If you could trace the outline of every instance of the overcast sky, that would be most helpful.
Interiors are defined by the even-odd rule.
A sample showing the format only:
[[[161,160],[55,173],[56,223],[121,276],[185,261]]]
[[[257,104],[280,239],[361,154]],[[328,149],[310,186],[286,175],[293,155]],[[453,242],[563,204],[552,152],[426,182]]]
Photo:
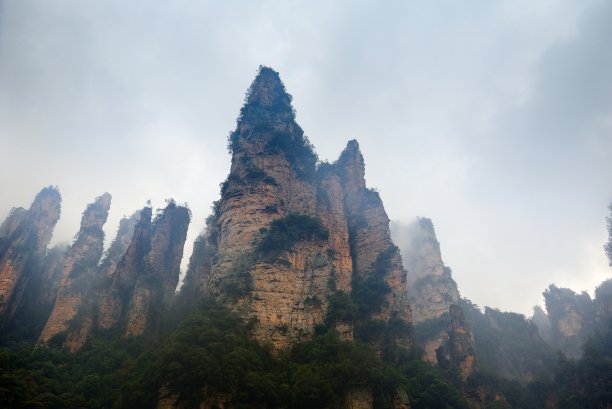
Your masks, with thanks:
[[[169,196],[188,204],[194,214],[185,251],[187,256],[230,167],[226,145],[248,87],[260,64],[276,68],[293,98],[298,120],[323,160],[335,160],[349,138],[358,138],[365,157],[367,184],[379,190],[391,219],[406,222],[423,215],[434,220],[445,263],[451,267],[462,294],[478,304],[526,313],[543,299],[541,293],[551,282],[577,290],[590,290],[612,274],[601,248],[607,237],[605,220],[612,193],[612,2],[603,0],[413,1],[238,1],[0,0],[0,219],[14,206],[28,206],[36,193],[45,185],[58,185],[63,196],[62,215],[52,242],[72,240],[85,205],[107,190],[114,198],[106,229],[107,241],[113,238],[120,216],[130,214],[150,200],[159,208]]]

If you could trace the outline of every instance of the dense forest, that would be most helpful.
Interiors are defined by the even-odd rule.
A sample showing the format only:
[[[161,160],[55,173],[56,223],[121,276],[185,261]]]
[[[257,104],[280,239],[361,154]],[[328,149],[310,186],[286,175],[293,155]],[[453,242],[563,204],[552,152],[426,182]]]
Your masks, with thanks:
[[[612,324],[605,332],[596,334],[585,344],[583,357],[572,361],[559,354],[551,364],[551,371],[524,385],[481,371],[462,381],[452,369],[436,368],[420,359],[418,350],[398,350],[389,345],[381,357],[366,343],[342,341],[332,329],[322,327],[313,339],[298,344],[280,354],[273,354],[269,346],[254,341],[249,335],[249,324],[213,300],[203,300],[194,311],[182,320],[177,318],[185,313],[176,311],[165,319],[168,324],[161,337],[146,336],[121,339],[102,335],[77,353],[54,347],[36,348],[29,342],[5,343],[0,351],[0,403],[6,408],[154,408],[163,394],[171,395],[187,408],[197,408],[208,393],[232,396],[231,404],[237,408],[265,407],[282,408],[341,407],[344,392],[367,385],[375,385],[375,408],[391,408],[387,391],[397,387],[404,388],[411,398],[411,408],[468,408],[470,400],[484,400],[486,408],[545,408],[556,402],[554,407],[578,409],[605,408],[612,400]],[[520,343],[519,339],[507,341]]]

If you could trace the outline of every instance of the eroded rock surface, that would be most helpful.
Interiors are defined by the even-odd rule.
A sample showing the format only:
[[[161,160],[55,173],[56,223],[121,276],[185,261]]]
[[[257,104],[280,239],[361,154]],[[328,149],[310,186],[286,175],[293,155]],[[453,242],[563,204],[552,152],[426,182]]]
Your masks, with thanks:
[[[21,208],[13,209],[7,218],[0,227],[0,318],[3,323],[9,323],[16,312],[23,306],[24,296],[35,276],[41,270],[41,263],[46,253],[48,244],[51,239],[54,228],[60,216],[60,209],[61,197],[59,191],[52,187],[46,187],[39,192],[28,210]]]
[[[60,285],[53,310],[39,338],[39,342],[44,344],[59,334],[67,331],[70,321],[74,320],[78,311],[89,292],[89,288],[97,269],[98,264],[103,252],[104,233],[102,229],[107,219],[112,197],[109,193],[105,193],[88,206],[83,214],[79,231],[73,244],[68,250],[64,258],[64,262]],[[72,351],[79,347],[78,343],[67,339],[64,344]]]
[[[311,335],[316,325],[324,322],[330,297],[337,292],[351,293],[355,275],[365,280],[377,273],[390,289],[380,308],[371,317],[386,320],[395,317],[410,321],[410,310],[405,293],[406,280],[400,256],[390,237],[388,218],[377,193],[365,187],[364,164],[357,142],[351,141],[337,163],[316,165],[317,157],[296,121],[289,97],[276,71],[263,67],[250,88],[235,131],[230,136],[232,164],[229,176],[222,185],[221,198],[214,206],[214,213],[207,221],[206,231],[196,241],[182,293],[185,298],[211,294],[231,305],[245,317],[256,319],[255,337],[281,348]],[[336,327],[345,339],[352,339],[352,322],[337,322]],[[297,237],[285,240],[283,235]]]

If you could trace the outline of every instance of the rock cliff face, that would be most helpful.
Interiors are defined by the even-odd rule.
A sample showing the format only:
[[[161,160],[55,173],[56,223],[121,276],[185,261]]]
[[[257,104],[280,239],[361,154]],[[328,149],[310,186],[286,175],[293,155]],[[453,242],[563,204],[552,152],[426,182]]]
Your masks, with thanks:
[[[390,288],[382,307],[374,313],[375,317],[387,320],[394,316],[410,321],[410,311],[405,295],[405,275],[399,254],[390,237],[387,217],[378,194],[365,188],[363,160],[356,141],[351,142],[336,164],[322,164],[316,168],[317,157],[296,121],[289,97],[276,71],[263,67],[250,88],[235,131],[229,136],[232,164],[229,176],[222,185],[220,201],[215,204],[213,216],[208,219],[206,233],[196,241],[183,291],[183,296],[209,293],[232,305],[246,317],[257,319],[255,336],[280,348],[311,334],[315,325],[324,322],[330,296],[338,292],[350,293],[355,276],[365,279],[377,273]],[[338,322],[337,327],[345,338],[352,338],[351,322]],[[380,268],[375,269],[377,259]]]
[[[314,325],[323,321],[330,289],[328,285],[331,275],[346,288],[351,269],[347,255],[336,251],[333,245],[344,240],[338,249],[348,249],[348,237],[334,228],[336,223],[345,223],[340,216],[332,214],[341,200],[336,198],[322,203],[318,196],[316,168],[317,158],[294,117],[290,96],[286,93],[277,73],[264,67],[251,86],[245,105],[242,109],[237,128],[230,138],[231,149],[233,154],[230,174],[222,187],[222,194],[213,230],[218,231],[217,259],[212,267],[209,287],[214,294],[233,302],[245,316],[258,318],[257,339],[271,341],[276,347],[282,347],[312,332]],[[288,230],[295,230],[297,235],[285,249],[262,245],[284,239]],[[336,186],[332,175],[325,175],[320,191],[327,193]],[[328,234],[303,234],[300,229],[314,226],[319,224]],[[275,220],[282,221],[273,226]]]
[[[136,212],[131,217],[123,217],[120,221],[118,229],[115,238],[109,247],[102,261],[99,266],[98,275],[102,277],[111,277],[122,258],[126,252],[132,240],[135,228],[140,218],[140,212]]]
[[[444,265],[441,255],[440,245],[437,239],[432,221],[426,218],[419,218],[407,226],[395,222],[392,226],[393,237],[399,245],[407,270],[407,294],[412,308],[415,325],[415,336],[424,349],[426,360],[442,366],[456,365],[465,379],[474,371],[477,361],[473,335],[459,304],[460,296],[456,283],[452,278],[450,269]]]
[[[25,210],[21,208],[14,209],[0,227],[0,320],[5,324],[9,323],[17,311],[23,306],[24,296],[35,277],[40,271],[40,264],[45,254],[55,226],[59,218],[61,197],[57,189],[49,187],[43,189],[35,198],[29,210]]]
[[[592,332],[594,323],[595,313],[595,309],[591,297],[585,292],[578,294],[567,288],[561,288],[551,285],[544,293],[545,302],[551,327],[551,332],[554,340],[556,340],[554,346],[558,348],[567,355],[573,357],[580,357],[582,344]]]
[[[444,265],[441,255],[440,245],[437,239],[432,221],[426,218],[418,218],[416,221],[404,228],[396,223],[393,229],[394,237],[400,245],[401,252],[408,272],[407,277],[407,288],[409,300],[412,308],[414,321],[418,323],[437,318],[448,312],[450,306],[459,302],[460,297],[456,282],[452,278],[450,269]]]
[[[458,365],[461,376],[465,379],[474,372],[477,366],[474,337],[465,318],[464,313],[461,307],[457,305],[451,305],[450,309],[451,323],[451,327],[449,332],[451,357],[453,362]]]
[[[172,200],[163,211],[157,215],[152,225],[149,249],[143,261],[144,270],[142,270],[136,280],[127,313],[126,335],[140,335],[155,325],[162,311],[169,309],[174,297],[180,274],[180,266],[188,227],[190,220],[190,212],[186,207],[177,206]]]
[[[55,302],[61,281],[61,277],[63,269],[65,254],[69,248],[67,244],[59,244],[50,249],[43,260],[41,269],[40,288],[36,295],[41,305],[49,306],[49,313],[50,313]]]
[[[107,330],[116,327],[125,314],[139,273],[144,271],[144,259],[150,246],[151,220],[152,211],[150,207],[145,207],[138,213],[137,220],[129,246],[112,272],[108,276],[108,282],[100,291],[99,299],[97,303],[96,328]]]
[[[102,229],[107,219],[111,201],[111,194],[105,193],[88,206],[83,214],[80,229],[73,244],[67,252],[64,258],[64,263],[60,285],[53,310],[39,338],[39,343],[46,343],[58,334],[63,333],[68,329],[70,320],[74,320],[89,291],[89,287],[94,277],[98,263],[102,255],[103,249],[104,233]],[[75,350],[79,344],[78,340],[68,336],[64,343],[70,350]]]
[[[126,220],[115,241],[117,248],[110,247],[106,261],[101,264],[101,275],[107,279],[99,292],[96,317],[96,327],[100,329],[117,328],[126,335],[140,335],[156,325],[158,314],[170,307],[178,281],[183,250],[190,218],[190,211],[185,207],[176,205],[172,200],[151,222],[152,210],[146,206],[138,215]],[[117,255],[121,253],[132,230],[131,242],[118,262]]]
[[[364,160],[356,140],[352,140],[348,144],[336,164],[342,182],[350,239],[350,245],[353,262],[353,277],[356,283],[363,283],[364,286],[371,287],[380,279],[390,288],[381,306],[372,311],[372,318],[388,320],[395,316],[410,323],[412,318],[410,306],[406,294],[406,276],[399,250],[392,241],[389,226],[389,219],[377,191],[366,188]]]

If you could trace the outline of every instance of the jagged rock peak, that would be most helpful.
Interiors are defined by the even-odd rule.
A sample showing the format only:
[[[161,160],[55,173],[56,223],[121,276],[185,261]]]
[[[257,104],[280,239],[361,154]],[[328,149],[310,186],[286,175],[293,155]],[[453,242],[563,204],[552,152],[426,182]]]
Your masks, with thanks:
[[[102,227],[106,222],[111,203],[112,197],[107,191],[104,194],[96,198],[93,203],[89,204],[83,214],[81,222],[81,231],[84,228],[94,228],[102,229]]]
[[[365,175],[365,164],[363,156],[360,150],[359,144],[357,140],[353,139],[348,142],[346,148],[344,149],[336,163],[338,169],[345,184],[349,184],[354,189],[366,188]]]
[[[248,127],[252,132],[263,131],[267,133],[272,130],[272,126],[276,123],[286,123],[295,124],[295,112],[291,104],[292,98],[287,92],[277,72],[267,67],[260,66],[258,74],[247,91],[245,99],[245,103],[241,109],[238,121],[238,127],[237,131],[244,130],[244,127]]]
[[[240,173],[265,172],[266,162],[262,157],[284,157],[294,171],[303,179],[309,179],[314,176],[318,158],[312,146],[301,128],[295,121],[295,113],[291,105],[291,96],[286,92],[277,72],[267,67],[260,67],[259,73],[247,92],[244,105],[241,109],[236,128],[229,136],[228,148],[233,155],[231,175],[243,177]]]
[[[120,220],[118,230],[115,238],[109,247],[100,265],[99,272],[106,276],[112,276],[117,265],[127,250],[127,249],[131,242],[135,227],[140,218],[140,211],[137,211],[129,217],[124,217]]]
[[[453,280],[450,269],[444,265],[441,254],[440,245],[436,237],[434,226],[431,220],[427,218],[419,217],[407,226],[397,221],[392,224],[392,232],[394,240],[400,248],[405,266],[408,270],[407,279],[407,287],[408,295],[413,311],[414,322],[422,322],[440,317],[449,311],[449,305],[459,303],[460,297],[456,282]]]
[[[43,209],[54,208],[59,210],[60,205],[61,201],[61,196],[58,188],[53,186],[49,186],[42,189],[36,196],[30,208],[31,212],[39,211]]]
[[[45,254],[55,226],[60,216],[61,196],[57,188],[49,186],[41,190],[36,196],[28,211],[20,208],[13,209],[0,228],[0,286],[0,316],[4,316],[7,312],[10,317],[21,307],[24,295],[38,266]]]
[[[287,93],[278,73],[270,67],[260,66],[258,73],[248,91],[246,100],[247,104],[257,104],[270,107],[275,106],[291,110],[291,96]]]
[[[103,252],[104,233],[102,228],[107,219],[111,203],[111,197],[110,193],[104,193],[88,205],[82,216],[80,229],[73,244],[66,253],[64,260],[64,267],[62,272],[61,281],[53,310],[39,338],[39,343],[44,344],[59,334],[68,330],[71,322],[76,316],[84,301],[88,299],[89,286],[94,275]],[[83,341],[78,333],[71,332],[65,340],[64,345],[73,351],[79,348]]]
[[[556,342],[558,348],[567,355],[576,358],[582,354],[581,343],[590,335],[593,329],[593,323],[595,316],[595,307],[591,298],[588,293],[584,292],[578,294],[567,288],[559,288],[554,285],[550,285],[548,289],[543,293],[547,312],[550,321],[552,334],[553,338]]]
[[[20,225],[27,214],[27,210],[21,207],[13,208],[5,219],[0,226],[0,238],[6,238],[10,236]]]

